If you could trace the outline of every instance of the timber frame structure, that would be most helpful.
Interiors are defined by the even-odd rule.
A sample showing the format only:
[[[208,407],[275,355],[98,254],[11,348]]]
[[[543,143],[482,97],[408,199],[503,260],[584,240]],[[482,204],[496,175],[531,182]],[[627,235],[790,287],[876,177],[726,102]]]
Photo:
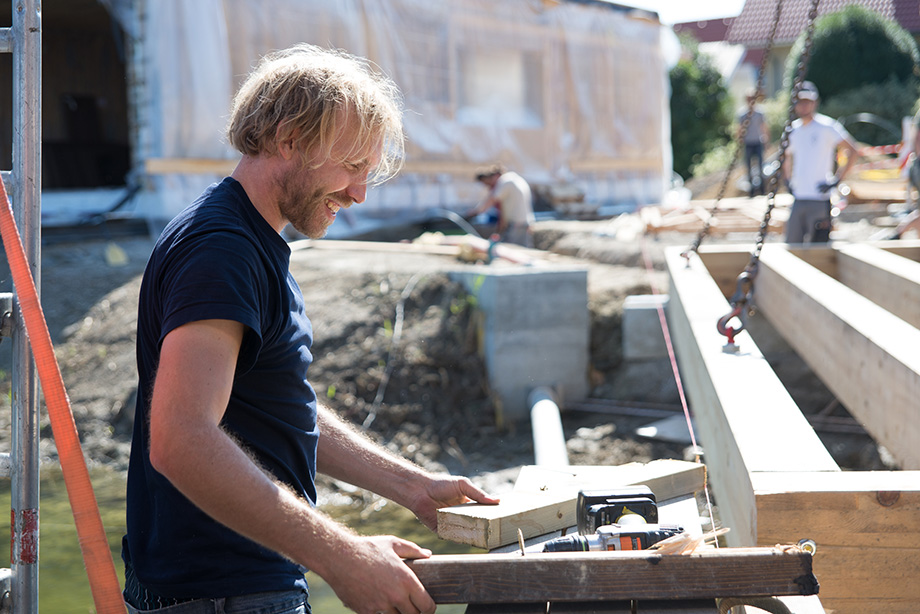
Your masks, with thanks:
[[[920,242],[888,241],[862,244],[830,244],[817,247],[765,246],[761,255],[754,296],[758,317],[765,318],[875,440],[892,454],[904,471],[841,471],[774,372],[748,330],[735,337],[738,353],[723,352],[725,338],[715,329],[718,318],[731,311],[726,297],[734,293],[737,276],[750,259],[749,249],[707,245],[685,259],[677,247],[665,251],[670,280],[668,319],[682,375],[697,423],[722,524],[732,529],[726,536],[729,546],[768,546],[811,538],[818,544],[814,564],[823,607],[838,614],[876,611],[914,613],[920,600],[920,470],[920,268]]]

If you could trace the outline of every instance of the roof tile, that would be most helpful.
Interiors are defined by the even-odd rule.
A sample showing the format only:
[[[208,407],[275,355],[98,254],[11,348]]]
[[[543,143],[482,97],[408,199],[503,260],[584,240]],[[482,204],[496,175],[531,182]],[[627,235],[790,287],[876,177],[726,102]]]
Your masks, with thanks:
[[[747,0],[740,15],[733,20],[726,38],[727,42],[749,46],[766,45],[775,17],[777,0]],[[920,33],[920,9],[916,0],[821,0],[817,14],[822,15],[838,11],[849,5],[855,4],[863,6],[894,20],[909,32],[915,34]],[[812,0],[778,0],[782,3],[780,20],[774,42],[779,43],[792,43],[806,27],[808,14],[812,4]]]

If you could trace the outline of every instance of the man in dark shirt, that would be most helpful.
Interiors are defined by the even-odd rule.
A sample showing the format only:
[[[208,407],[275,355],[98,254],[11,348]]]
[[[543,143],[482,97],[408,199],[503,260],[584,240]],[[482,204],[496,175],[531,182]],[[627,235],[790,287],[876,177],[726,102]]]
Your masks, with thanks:
[[[128,481],[125,596],[130,611],[199,612],[204,605],[226,611],[308,612],[304,572],[307,568],[325,579],[347,606],[360,612],[433,612],[434,602],[403,560],[430,556],[430,551],[393,536],[360,537],[316,510],[315,472],[319,471],[377,493],[407,507],[434,530],[437,508],[472,501],[496,503],[466,478],[430,474],[363,438],[319,402],[307,378],[313,334],[300,289],[288,270],[290,250],[280,234],[287,224],[313,239],[322,237],[340,209],[364,201],[368,182],[395,174],[401,160],[403,139],[399,96],[394,85],[353,56],[302,45],[266,56],[241,87],[233,103],[227,136],[243,157],[231,176],[210,188],[167,226],[153,251],[144,276],[139,303],[137,353],[139,376],[137,413]]]

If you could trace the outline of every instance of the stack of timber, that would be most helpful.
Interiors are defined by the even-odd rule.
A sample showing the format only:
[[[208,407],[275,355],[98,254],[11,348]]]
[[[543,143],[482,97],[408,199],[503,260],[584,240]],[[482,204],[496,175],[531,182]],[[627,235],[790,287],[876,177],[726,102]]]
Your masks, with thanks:
[[[821,585],[821,603],[836,614],[871,612],[913,613],[920,602],[916,571],[920,566],[920,377],[920,242],[890,241],[873,244],[833,244],[807,248],[773,244],[763,247],[753,298],[759,313],[773,326],[875,440],[893,455],[904,471],[842,472],[815,434],[747,331],[737,334],[738,353],[723,352],[724,340],[714,323],[731,309],[725,297],[734,293],[737,276],[749,261],[749,250],[722,246],[705,246],[687,261],[676,247],[665,252],[670,276],[669,324],[682,373],[697,425],[722,522],[733,529],[725,538],[731,546],[765,546],[810,538],[818,543],[813,567]]]
[[[586,195],[582,189],[575,184],[567,183],[555,183],[553,184],[534,184],[532,187],[534,195],[535,204],[547,205],[563,219],[576,220],[594,220],[599,219],[599,204],[586,201]]]
[[[661,206],[651,206],[640,208],[639,213],[645,225],[646,233],[654,234],[667,231],[693,233],[699,232],[708,221],[710,225],[709,233],[713,235],[722,235],[739,232],[754,233],[759,230],[768,204],[764,197],[751,198],[727,198],[720,201],[717,209],[713,212],[714,200],[697,200],[689,202],[686,207],[672,208]],[[776,195],[775,207],[772,213],[769,228],[771,232],[783,233],[788,215],[788,208],[791,204],[791,197],[787,194]]]

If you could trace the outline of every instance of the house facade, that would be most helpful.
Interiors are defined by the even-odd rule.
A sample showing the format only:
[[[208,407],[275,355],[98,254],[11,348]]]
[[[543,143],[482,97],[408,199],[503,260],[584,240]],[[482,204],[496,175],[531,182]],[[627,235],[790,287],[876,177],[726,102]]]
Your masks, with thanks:
[[[43,202],[47,204],[81,189],[79,202],[90,203],[101,190],[107,199],[118,199],[117,189],[138,188],[131,204],[161,226],[210,183],[232,170],[238,156],[222,138],[231,98],[242,78],[263,53],[301,42],[339,48],[369,58],[395,81],[405,96],[407,145],[406,168],[397,178],[370,190],[366,204],[348,211],[339,230],[357,235],[365,224],[426,217],[432,210],[447,209],[460,213],[474,207],[484,194],[473,175],[496,162],[522,174],[533,186],[575,186],[589,202],[624,208],[660,201],[671,177],[667,69],[662,51],[662,36],[669,34],[653,13],[599,0],[349,0],[44,0],[43,115],[46,140]],[[11,107],[0,99],[0,121]],[[0,0],[0,9],[10,13],[11,0]],[[79,171],[78,162],[93,168]]]

